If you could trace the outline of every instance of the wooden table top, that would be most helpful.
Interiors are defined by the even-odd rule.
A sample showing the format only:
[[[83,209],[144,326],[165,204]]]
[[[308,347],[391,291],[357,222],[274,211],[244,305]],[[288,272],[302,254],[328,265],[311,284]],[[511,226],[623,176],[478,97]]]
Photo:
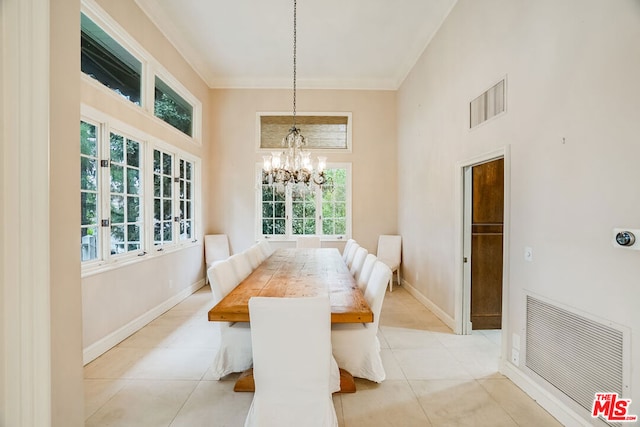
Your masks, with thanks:
[[[333,248],[323,248],[321,249],[278,249],[260,265],[243,281],[208,312],[208,321],[249,321],[248,301],[252,296],[293,297],[309,297],[316,296],[323,292],[329,292],[332,323],[366,323],[373,322],[373,314],[337,249]]]

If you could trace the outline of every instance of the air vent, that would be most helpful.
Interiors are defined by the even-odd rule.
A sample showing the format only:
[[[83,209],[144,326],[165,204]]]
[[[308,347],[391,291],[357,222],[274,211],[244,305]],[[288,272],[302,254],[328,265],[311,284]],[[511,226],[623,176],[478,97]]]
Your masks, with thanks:
[[[503,79],[492,87],[470,102],[470,128],[473,128],[486,121],[504,112],[506,103],[505,94],[505,80]]]
[[[622,331],[573,313],[530,296],[527,297],[526,366],[578,404],[591,413],[595,392],[615,392],[621,396],[625,395],[623,344],[626,340]]]

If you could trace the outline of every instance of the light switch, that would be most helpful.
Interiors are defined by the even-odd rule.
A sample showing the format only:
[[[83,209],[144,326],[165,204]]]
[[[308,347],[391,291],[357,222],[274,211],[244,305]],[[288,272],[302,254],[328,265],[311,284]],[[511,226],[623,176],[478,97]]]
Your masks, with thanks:
[[[524,260],[527,261],[531,262],[533,259],[533,252],[531,247],[525,247],[524,250]]]

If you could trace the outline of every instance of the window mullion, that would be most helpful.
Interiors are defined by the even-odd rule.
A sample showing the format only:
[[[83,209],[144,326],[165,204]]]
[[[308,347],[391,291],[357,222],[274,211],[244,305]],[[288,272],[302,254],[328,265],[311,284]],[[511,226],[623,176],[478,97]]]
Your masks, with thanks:
[[[173,213],[172,217],[173,227],[172,244],[180,244],[180,238],[179,234],[180,228],[180,218],[179,220],[180,212],[180,202],[179,185],[180,181],[179,176],[180,176],[179,171],[180,158],[175,154],[173,154],[173,173],[172,180],[173,192],[172,197],[173,201],[172,206]]]
[[[293,236],[293,225],[292,227],[293,219],[293,205],[292,200],[293,198],[291,186],[287,186],[285,189],[285,208],[286,206],[285,214],[286,234],[286,238],[289,239]]]
[[[104,261],[108,263],[111,257],[110,246],[110,240],[111,236],[110,231],[111,218],[110,199],[110,144],[110,130],[109,126],[103,123],[101,126],[100,137],[100,173],[101,181],[99,194],[101,210],[100,221],[100,234],[102,238],[101,247]],[[104,226],[103,223],[104,220],[108,221],[109,226]],[[106,166],[101,165],[105,161]]]

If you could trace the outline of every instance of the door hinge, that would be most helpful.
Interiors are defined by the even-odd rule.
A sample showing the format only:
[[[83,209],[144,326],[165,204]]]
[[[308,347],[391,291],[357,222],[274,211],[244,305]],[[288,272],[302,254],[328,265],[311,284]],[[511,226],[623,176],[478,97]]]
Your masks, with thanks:
[[[467,263],[468,262],[468,258],[467,257],[463,257],[463,263]]]
[[[103,167],[109,167],[109,162],[111,161],[107,160],[100,160],[100,166]]]

